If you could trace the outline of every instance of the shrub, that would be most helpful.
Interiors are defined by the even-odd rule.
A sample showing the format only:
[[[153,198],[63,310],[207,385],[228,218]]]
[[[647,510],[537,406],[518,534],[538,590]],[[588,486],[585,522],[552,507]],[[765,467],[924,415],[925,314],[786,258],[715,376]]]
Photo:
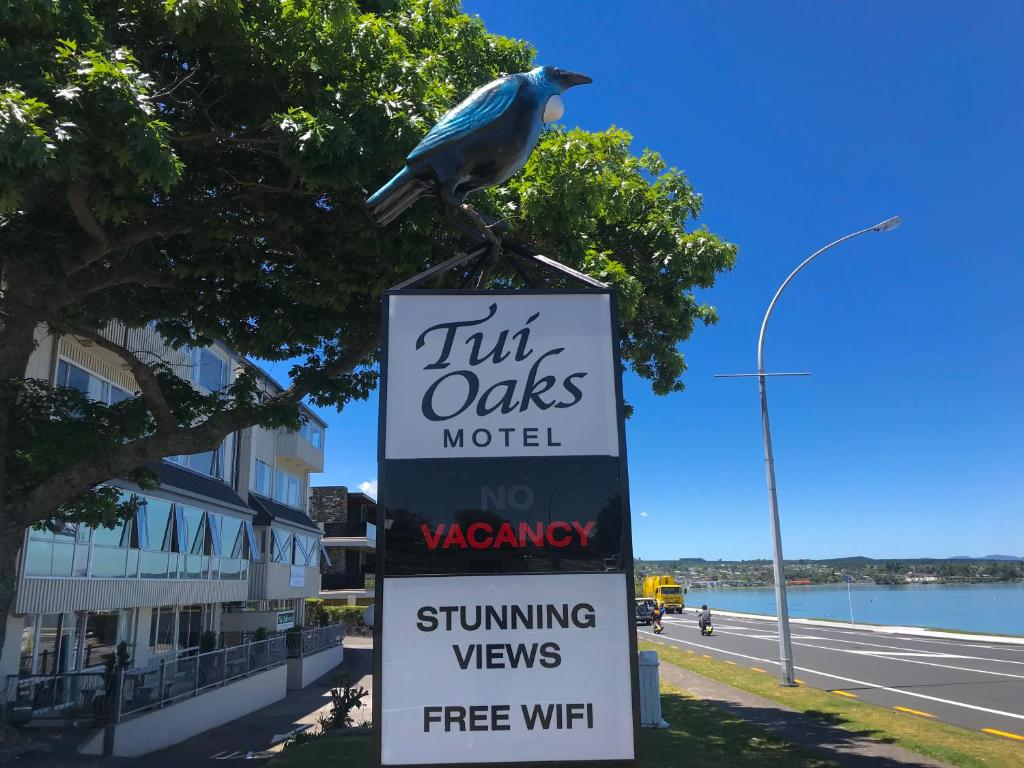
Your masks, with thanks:
[[[310,598],[305,601],[306,624],[310,626],[325,626],[331,621],[325,608],[324,600],[320,598]]]
[[[218,645],[218,636],[216,632],[212,630],[208,630],[201,633],[199,640],[199,653],[207,653],[216,650]]]
[[[325,612],[331,622],[343,624],[348,629],[362,629],[366,627],[363,615],[366,608],[362,606],[335,606],[332,605],[324,607]]]
[[[269,634],[267,629],[261,626],[256,629],[254,633],[253,640],[257,642],[262,641],[267,639]]]

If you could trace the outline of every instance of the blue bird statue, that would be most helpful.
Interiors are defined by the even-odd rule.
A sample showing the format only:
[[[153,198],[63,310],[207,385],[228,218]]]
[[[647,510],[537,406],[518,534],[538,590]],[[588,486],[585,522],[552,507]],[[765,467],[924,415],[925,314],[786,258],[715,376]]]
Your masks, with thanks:
[[[502,184],[523,167],[537,144],[544,124],[558,120],[565,110],[560,95],[572,87],[593,82],[588,76],[545,65],[527,72],[507,75],[475,90],[463,101],[444,115],[407,157],[406,166],[366,201],[366,210],[371,221],[380,226],[387,225],[426,194],[439,198],[446,219],[456,228],[472,237],[488,239],[497,250],[500,246],[491,229],[465,200],[468,194],[487,187]],[[460,210],[472,218],[477,229],[469,228],[457,217]]]

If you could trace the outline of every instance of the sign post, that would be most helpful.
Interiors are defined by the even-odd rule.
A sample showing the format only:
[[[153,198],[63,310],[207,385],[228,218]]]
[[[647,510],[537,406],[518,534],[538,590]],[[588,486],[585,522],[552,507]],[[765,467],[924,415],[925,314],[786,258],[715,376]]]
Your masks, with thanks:
[[[637,757],[638,697],[633,602],[633,570],[615,298],[609,289],[583,290],[459,291],[395,290],[385,293],[379,460],[381,527],[378,538],[373,715],[379,761],[383,766],[576,764],[632,765]]]

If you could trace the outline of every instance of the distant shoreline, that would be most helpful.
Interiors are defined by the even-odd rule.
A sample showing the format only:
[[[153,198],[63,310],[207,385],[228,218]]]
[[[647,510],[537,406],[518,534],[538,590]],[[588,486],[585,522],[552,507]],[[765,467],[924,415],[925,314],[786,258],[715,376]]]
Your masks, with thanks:
[[[862,581],[851,582],[850,587],[913,587],[944,586],[1005,585],[1024,584],[1024,580],[1015,579],[1011,580],[944,580],[907,582],[894,584]],[[774,589],[774,583],[763,583],[759,584],[732,584],[714,587],[698,586],[687,586],[691,590],[717,591],[727,589],[732,590],[755,589]],[[806,584],[795,584],[787,582],[786,588],[831,587],[845,587],[845,582],[825,582]]]

